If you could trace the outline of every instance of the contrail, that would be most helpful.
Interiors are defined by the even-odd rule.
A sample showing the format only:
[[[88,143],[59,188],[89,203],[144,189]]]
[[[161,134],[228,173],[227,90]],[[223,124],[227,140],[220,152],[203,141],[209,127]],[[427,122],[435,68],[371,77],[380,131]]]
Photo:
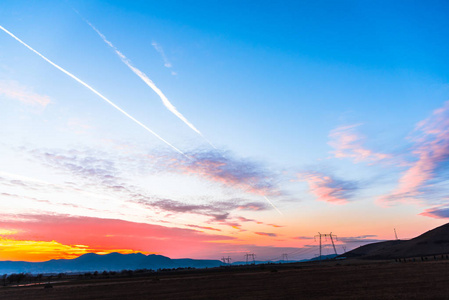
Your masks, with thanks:
[[[213,148],[218,150],[196,127],[185,118],[167,98],[163,93],[146,74],[141,71],[137,68],[132,65],[131,61],[110,42],[97,28],[80,14],[76,9],[72,8],[101,38],[109,47],[111,47],[124,64],[126,65],[155,92],[156,92],[161,99],[165,107],[174,114],[193,130],[208,142]],[[266,201],[281,215],[283,214],[266,196],[263,196]]]
[[[208,142],[212,147],[216,149],[216,147],[190,122],[185,118],[167,98],[163,93],[146,74],[137,68],[132,65],[131,61],[110,42],[97,28],[86,19],[81,16],[78,11],[75,10],[86,23],[94,30],[109,47],[111,47],[124,64],[129,68],[142,80],[159,96],[163,103],[166,108],[175,115],[193,130]]]
[[[97,28],[86,19],[81,16],[78,11],[75,10],[86,23],[98,34],[107,45],[111,47],[120,59],[140,78],[155,92],[158,94],[166,108],[174,114],[186,124],[193,130],[206,140],[212,147],[218,150],[197,128],[186,119],[166,97],[162,92],[147,75],[132,65],[130,60],[113,45]],[[263,196],[268,203],[280,214],[283,215],[281,211],[265,196]]]
[[[269,200],[265,195],[263,196],[270,205],[281,215],[283,215],[283,213]]]
[[[53,62],[44,56],[27,44],[10,32],[0,25],[0,29],[12,37],[33,52],[49,63],[56,68],[75,80],[90,90],[109,104],[126,116],[142,127],[162,141],[176,151],[190,159],[190,157],[164,139],[145,125],[133,117],[111,101],[97,91],[89,85],[74,75]]]

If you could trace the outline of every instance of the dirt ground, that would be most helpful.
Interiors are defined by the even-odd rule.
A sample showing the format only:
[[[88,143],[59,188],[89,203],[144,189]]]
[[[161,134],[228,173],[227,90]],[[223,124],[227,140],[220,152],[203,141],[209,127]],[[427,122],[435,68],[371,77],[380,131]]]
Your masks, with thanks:
[[[45,289],[41,286],[25,287],[0,287],[0,299],[47,299],[176,299],[449,299],[449,261],[407,262],[398,263],[393,261],[385,262],[347,261],[263,266],[256,266],[249,268],[232,268],[218,271],[208,270],[184,274],[175,273],[148,277],[75,280],[68,282],[53,284],[53,288]]]

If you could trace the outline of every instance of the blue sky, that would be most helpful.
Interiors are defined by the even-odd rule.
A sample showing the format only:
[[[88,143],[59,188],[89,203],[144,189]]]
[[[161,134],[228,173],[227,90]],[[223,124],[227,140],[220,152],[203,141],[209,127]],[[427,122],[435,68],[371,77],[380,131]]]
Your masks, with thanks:
[[[19,43],[4,31],[0,31],[0,148],[3,154],[0,160],[4,192],[2,202],[5,220],[19,214],[45,221],[45,216],[66,216],[70,218],[98,218],[98,223],[109,219],[198,231],[207,237],[219,232],[224,240],[213,250],[198,251],[193,245],[190,256],[209,257],[218,251],[238,251],[234,247],[255,247],[267,255],[280,251],[279,247],[306,247],[297,237],[333,230],[346,237],[377,235],[379,239],[388,239],[394,226],[408,238],[443,223],[447,217],[446,195],[448,190],[445,168],[449,154],[448,131],[446,124],[449,97],[448,72],[448,4],[443,1],[378,1],[370,3],[358,1],[257,1],[124,1],[2,1],[0,25],[47,58],[93,88],[189,157],[181,155],[80,84]],[[6,232],[23,232],[2,237],[8,241],[33,240],[44,242],[55,240],[51,235],[38,237],[20,223],[0,224]],[[176,108],[201,134],[197,133],[165,106],[156,92],[135,73],[145,74]],[[129,251],[156,251],[147,245],[137,245]],[[125,250],[118,241],[101,247]],[[179,255],[168,247],[158,251],[175,256]],[[82,244],[75,240],[56,242]],[[107,41],[125,58],[121,59]]]

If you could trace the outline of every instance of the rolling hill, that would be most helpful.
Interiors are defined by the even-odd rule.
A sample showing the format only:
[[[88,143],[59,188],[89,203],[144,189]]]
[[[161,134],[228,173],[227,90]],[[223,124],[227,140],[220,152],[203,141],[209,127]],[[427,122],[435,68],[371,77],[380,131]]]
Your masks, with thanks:
[[[444,254],[449,254],[449,223],[426,232],[419,236],[409,240],[397,240],[374,243],[365,245],[357,248],[342,255],[347,258],[379,259],[390,259],[416,257],[430,256]]]

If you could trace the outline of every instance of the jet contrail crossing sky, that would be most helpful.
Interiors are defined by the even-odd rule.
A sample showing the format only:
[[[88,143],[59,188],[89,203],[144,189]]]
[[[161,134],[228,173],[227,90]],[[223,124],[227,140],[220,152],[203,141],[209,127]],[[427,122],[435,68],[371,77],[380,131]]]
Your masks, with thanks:
[[[281,215],[283,215],[283,213],[271,202],[272,201],[267,198],[269,197],[267,197],[265,195],[263,196],[266,201]]]
[[[24,42],[6,29],[0,25],[0,29],[12,37],[26,47],[35,53],[53,66],[61,71],[81,84],[90,90],[109,104],[149,132],[169,146],[176,151],[190,159],[187,155],[177,148],[164,139],[145,125],[133,117],[111,101],[104,96],[89,85],[74,75],[53,62]]]
[[[145,73],[140,70],[132,65],[130,60],[111,43],[96,27],[83,17],[75,10],[86,23],[96,32],[107,45],[111,47],[124,64],[129,68],[142,80],[159,96],[163,103],[166,108],[181,120],[188,126],[207,141],[213,148],[216,148],[209,140],[205,138],[201,132],[189,121],[184,117],[168,99],[164,94]]]
[[[112,48],[117,55],[122,61],[124,63],[155,92],[158,94],[166,108],[174,114],[186,124],[193,130],[204,138],[213,148],[217,149],[211,142],[204,137],[202,133],[181,114],[176,108],[166,97],[162,92],[147,75],[131,64],[130,60],[113,45],[97,28],[84,18],[75,10],[88,25],[99,35],[106,44]],[[264,198],[278,213],[282,215],[282,213],[265,195]]]

